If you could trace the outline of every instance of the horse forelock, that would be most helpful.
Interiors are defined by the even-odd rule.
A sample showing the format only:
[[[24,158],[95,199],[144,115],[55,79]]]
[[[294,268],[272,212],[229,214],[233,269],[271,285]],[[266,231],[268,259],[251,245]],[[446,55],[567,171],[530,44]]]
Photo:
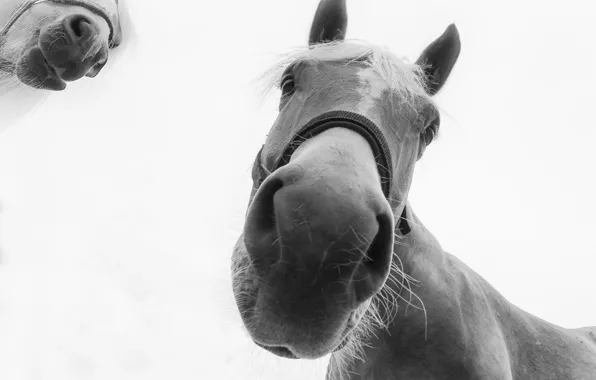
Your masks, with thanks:
[[[369,67],[383,79],[394,94],[398,94],[400,103],[407,105],[416,110],[419,104],[426,103],[434,104],[426,89],[423,70],[419,65],[408,62],[407,58],[395,56],[389,49],[360,40],[346,40],[340,42],[336,41],[312,46],[303,46],[297,47],[284,54],[280,55],[277,61],[256,80],[257,84],[260,88],[263,97],[270,95],[274,90],[279,89],[282,75],[288,66],[302,61],[309,62],[341,62],[346,65],[357,61]]]

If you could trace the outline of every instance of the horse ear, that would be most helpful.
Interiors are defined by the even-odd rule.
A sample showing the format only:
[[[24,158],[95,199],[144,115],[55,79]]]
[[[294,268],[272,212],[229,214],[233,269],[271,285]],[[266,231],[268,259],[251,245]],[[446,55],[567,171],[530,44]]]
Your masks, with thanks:
[[[447,27],[444,33],[429,45],[422,53],[416,62],[424,71],[427,88],[429,95],[434,95],[440,90],[445,83],[458,58],[461,49],[461,45],[458,31],[454,23]]]
[[[321,0],[316,11],[309,35],[309,47],[321,43],[335,41],[344,41],[347,28],[347,15],[346,0]]]

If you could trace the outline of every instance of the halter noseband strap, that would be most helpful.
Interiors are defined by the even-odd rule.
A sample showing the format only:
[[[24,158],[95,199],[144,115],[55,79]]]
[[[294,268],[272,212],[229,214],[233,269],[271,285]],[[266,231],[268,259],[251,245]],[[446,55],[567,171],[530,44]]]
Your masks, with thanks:
[[[14,25],[21,15],[34,5],[46,2],[50,2],[65,5],[69,5],[80,6],[105,19],[108,24],[110,31],[108,40],[110,47],[112,47],[115,30],[115,26],[113,21],[110,17],[108,10],[101,6],[89,0],[25,0],[21,6],[15,11],[7,22],[0,31],[0,48],[2,45],[4,39],[12,26]],[[116,6],[118,8],[118,0],[115,0]]]
[[[294,136],[284,150],[278,162],[276,169],[287,164],[293,153],[303,141],[320,133],[328,129],[336,127],[346,128],[356,132],[363,136],[369,143],[373,152],[381,178],[383,191],[387,199],[390,195],[392,184],[392,172],[393,163],[390,150],[386,139],[382,131],[378,128],[376,124],[362,115],[347,111],[330,111],[314,118],[301,128]]]

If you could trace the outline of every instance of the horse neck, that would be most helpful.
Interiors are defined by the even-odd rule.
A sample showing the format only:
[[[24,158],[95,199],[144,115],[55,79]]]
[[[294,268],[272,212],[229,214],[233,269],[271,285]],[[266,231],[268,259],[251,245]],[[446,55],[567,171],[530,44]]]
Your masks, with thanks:
[[[409,282],[399,281],[405,277],[395,271],[391,274],[398,281],[388,281],[386,286],[391,288],[390,294],[398,294],[397,300],[378,302],[382,319],[390,321],[385,328],[378,328],[365,340],[363,360],[355,359],[341,371],[342,376],[328,376],[328,379],[364,379],[383,378],[434,379],[431,373],[452,373],[461,375],[454,378],[469,379],[464,358],[469,357],[469,348],[478,343],[480,351],[485,351],[487,339],[499,345],[502,341],[489,334],[500,329],[496,320],[482,317],[494,307],[485,292],[485,286],[490,286],[463,263],[443,250],[436,239],[415,216],[408,203],[405,216],[410,230],[402,235],[397,227],[394,253],[397,265],[401,267],[407,278],[412,278]],[[487,331],[488,335],[484,337],[476,335],[471,343],[467,325],[481,326],[478,331]],[[494,348],[499,352],[507,353],[506,347],[500,346]],[[481,317],[479,322],[470,320],[478,317],[477,312]],[[396,302],[398,306],[397,311],[391,309]]]
[[[438,331],[432,327],[434,322],[446,327],[444,323],[451,324],[453,331],[460,329],[462,323],[468,323],[475,315],[466,315],[468,310],[473,309],[481,313],[484,319],[487,315],[495,316],[494,321],[499,328],[503,327],[498,315],[502,313],[507,315],[525,313],[510,303],[482,277],[456,257],[445,251],[435,237],[416,216],[408,203],[406,215],[410,230],[408,234],[396,238],[394,253],[402,264],[404,273],[410,278],[409,286],[401,289],[397,286],[393,290],[400,293],[399,308],[403,311],[397,313],[393,325],[401,329],[404,323],[410,324],[415,322],[425,340],[430,339],[432,334]],[[409,331],[417,331],[411,325]],[[408,299],[409,303],[403,300]]]
[[[397,234],[396,243],[394,247],[394,254],[399,258],[405,274],[413,279],[411,287],[413,293],[417,293],[423,302],[430,307],[447,306],[465,302],[464,308],[472,307],[488,309],[496,315],[504,312],[510,317],[515,317],[517,325],[527,319],[534,325],[540,319],[524,311],[511,303],[481,276],[453,255],[445,251],[434,236],[417,217],[408,202],[406,216],[410,229],[409,233],[401,236]],[[398,291],[405,298],[409,290],[396,287],[392,290]],[[504,328],[508,329],[507,323],[511,318],[498,321]],[[412,301],[413,306],[417,306],[416,301]]]
[[[511,378],[511,368],[518,360],[520,341],[531,340],[547,331],[554,333],[558,332],[557,327],[525,312],[510,303],[483,278],[454,256],[444,251],[436,239],[417,218],[408,203],[406,217],[411,231],[404,235],[397,234],[394,252],[399,260],[405,274],[413,279],[408,290],[401,281],[388,281],[387,286],[392,287],[392,293],[399,294],[397,312],[383,308],[390,303],[379,302],[381,314],[391,319],[386,329],[377,329],[369,338],[365,345],[363,360],[354,360],[346,369],[354,375],[335,377],[343,379],[394,378],[427,379],[438,373],[452,373],[456,379],[476,378],[474,374],[492,374],[489,378]],[[393,273],[397,279],[401,275]]]

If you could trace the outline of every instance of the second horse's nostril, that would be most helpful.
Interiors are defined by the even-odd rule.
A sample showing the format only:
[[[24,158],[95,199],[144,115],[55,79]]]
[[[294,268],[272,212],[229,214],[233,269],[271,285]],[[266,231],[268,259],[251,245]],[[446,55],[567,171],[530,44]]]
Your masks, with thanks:
[[[90,26],[91,22],[88,18],[82,15],[75,15],[70,17],[66,24],[68,28],[72,31],[73,36],[78,39],[84,36],[85,32],[85,25],[83,24],[87,24],[86,26]]]

